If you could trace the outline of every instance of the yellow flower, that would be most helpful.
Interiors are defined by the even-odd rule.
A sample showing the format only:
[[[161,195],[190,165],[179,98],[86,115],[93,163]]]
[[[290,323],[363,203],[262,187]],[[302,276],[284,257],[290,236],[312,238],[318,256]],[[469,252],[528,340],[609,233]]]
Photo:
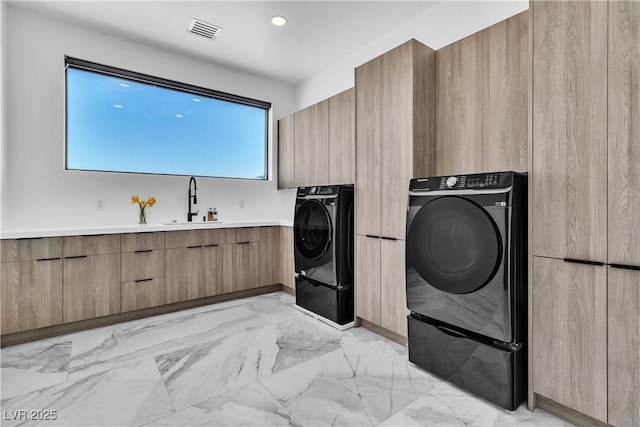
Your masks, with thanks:
[[[150,197],[147,202],[148,206],[151,207],[156,203],[156,201],[155,197]]]
[[[134,203],[139,203],[139,196],[137,195],[135,195],[131,197],[131,201],[132,205]]]
[[[147,202],[143,200],[144,201],[140,201],[139,203],[142,208],[145,208],[147,204]]]

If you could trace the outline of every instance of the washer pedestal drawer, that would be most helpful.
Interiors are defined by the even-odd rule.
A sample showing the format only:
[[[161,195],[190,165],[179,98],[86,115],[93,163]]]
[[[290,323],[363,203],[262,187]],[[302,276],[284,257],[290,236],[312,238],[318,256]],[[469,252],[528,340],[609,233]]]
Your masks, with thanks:
[[[515,410],[526,398],[527,384],[526,347],[521,346],[516,350],[508,350],[475,340],[455,331],[445,328],[438,322],[420,320],[408,315],[408,338],[409,360],[420,367],[470,392],[478,395],[509,410]]]
[[[296,284],[296,304],[299,306],[341,325],[354,321],[354,310],[353,287],[345,287],[340,289],[307,279],[298,275],[295,280]]]

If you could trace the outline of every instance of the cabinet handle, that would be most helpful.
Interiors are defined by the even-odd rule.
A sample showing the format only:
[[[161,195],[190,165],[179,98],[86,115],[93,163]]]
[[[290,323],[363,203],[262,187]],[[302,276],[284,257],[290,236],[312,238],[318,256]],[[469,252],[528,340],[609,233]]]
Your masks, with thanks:
[[[142,279],[134,280],[134,283],[138,283],[143,282],[151,281],[154,279],[152,278],[145,278],[147,279]]]
[[[399,239],[391,237],[380,236],[380,238],[386,240],[396,241]]]
[[[81,255],[79,256],[68,256],[64,258],[66,259],[78,259],[87,258],[87,255]]]
[[[575,263],[582,264],[599,266],[603,266],[605,264],[602,262],[588,260],[584,260],[568,258],[563,258],[564,262]]]
[[[368,234],[366,235],[365,236],[365,237],[372,238],[380,238],[380,236],[372,235]]]
[[[34,237],[30,238],[26,237],[28,238],[18,238],[14,239],[17,241],[30,240],[40,240],[44,238],[42,237]]]
[[[623,269],[634,270],[640,270],[640,266],[629,265],[621,264],[613,264],[613,263],[609,265],[613,268]]]
[[[237,244],[249,244],[252,242],[248,241],[243,241],[245,242],[237,242]]]
[[[48,261],[59,260],[62,258],[60,257],[53,257],[49,258],[44,258],[36,259],[36,261]]]
[[[189,249],[200,248],[203,246],[201,245],[195,245],[194,246],[190,246],[186,247]]]
[[[218,244],[209,244],[207,245],[203,246],[205,247],[217,247],[220,245]]]
[[[146,253],[153,252],[153,250],[151,249],[148,249],[144,250],[137,250],[133,252],[135,253]]]

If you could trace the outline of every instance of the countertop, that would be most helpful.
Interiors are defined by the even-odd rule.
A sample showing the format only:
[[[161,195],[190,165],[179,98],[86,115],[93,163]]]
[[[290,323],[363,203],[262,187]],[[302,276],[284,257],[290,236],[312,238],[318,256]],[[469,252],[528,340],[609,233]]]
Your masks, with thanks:
[[[76,228],[42,229],[16,230],[6,231],[0,232],[0,239],[9,239],[32,238],[66,236],[107,234],[130,233],[151,232],[199,229],[233,228],[248,227],[275,226],[292,226],[291,221],[273,220],[265,221],[232,221],[210,222],[201,222],[166,224],[129,225],[117,226]]]

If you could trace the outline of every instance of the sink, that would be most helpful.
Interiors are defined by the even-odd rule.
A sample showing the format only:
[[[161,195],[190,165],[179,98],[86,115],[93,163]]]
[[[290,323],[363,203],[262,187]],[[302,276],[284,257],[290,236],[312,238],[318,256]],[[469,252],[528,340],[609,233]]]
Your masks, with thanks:
[[[203,222],[205,221],[198,221],[188,222],[184,221],[186,222],[176,222],[162,223],[161,225],[183,226],[188,225],[213,225],[222,223],[222,221],[209,221]]]

